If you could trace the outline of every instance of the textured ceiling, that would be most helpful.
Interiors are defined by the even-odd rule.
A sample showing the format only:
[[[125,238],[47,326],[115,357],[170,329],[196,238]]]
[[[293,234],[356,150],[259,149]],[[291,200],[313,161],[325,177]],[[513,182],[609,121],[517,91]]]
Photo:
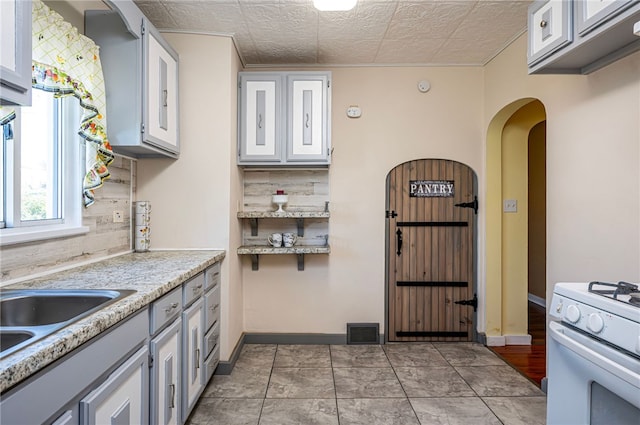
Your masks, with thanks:
[[[346,12],[319,12],[312,6],[312,0],[207,0],[197,1],[175,0],[133,0],[158,29],[228,35],[233,37],[242,60],[246,66],[329,65],[483,65],[526,29],[528,0],[359,0],[355,8]]]

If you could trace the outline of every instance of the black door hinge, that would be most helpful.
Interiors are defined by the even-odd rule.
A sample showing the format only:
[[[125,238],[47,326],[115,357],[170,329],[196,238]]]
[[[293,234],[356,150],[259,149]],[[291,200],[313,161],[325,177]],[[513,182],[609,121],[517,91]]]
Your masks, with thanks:
[[[468,208],[472,208],[477,216],[478,206],[478,200],[477,196],[474,196],[474,200],[473,201],[455,204],[454,206],[459,207]]]
[[[385,213],[385,218],[393,218],[397,217],[398,214],[394,211],[389,211],[388,209]]]
[[[474,295],[473,299],[469,300],[465,300],[457,301],[453,302],[456,304],[473,306],[474,312],[478,311],[477,310],[478,302],[477,294],[474,294]]]

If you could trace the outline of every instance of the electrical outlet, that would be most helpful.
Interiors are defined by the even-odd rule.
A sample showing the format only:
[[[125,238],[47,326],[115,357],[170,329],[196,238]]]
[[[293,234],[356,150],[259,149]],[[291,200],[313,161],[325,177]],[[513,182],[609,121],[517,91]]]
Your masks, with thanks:
[[[517,200],[511,199],[506,199],[508,200],[503,200],[503,212],[508,213],[513,213],[517,212]]]
[[[124,221],[124,216],[123,211],[119,210],[114,210],[113,213],[113,222],[116,223],[123,223]]]

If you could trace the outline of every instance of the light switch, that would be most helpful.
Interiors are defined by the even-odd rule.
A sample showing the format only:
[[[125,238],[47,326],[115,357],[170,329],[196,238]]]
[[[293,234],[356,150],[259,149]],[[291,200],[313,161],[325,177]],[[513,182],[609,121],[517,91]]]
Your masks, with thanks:
[[[508,200],[503,200],[503,212],[508,213],[512,213],[517,212],[517,200],[511,199],[506,199]]]

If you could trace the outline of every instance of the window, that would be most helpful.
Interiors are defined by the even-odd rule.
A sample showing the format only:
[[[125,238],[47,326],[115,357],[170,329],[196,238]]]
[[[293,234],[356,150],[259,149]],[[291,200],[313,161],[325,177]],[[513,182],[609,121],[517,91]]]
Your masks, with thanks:
[[[2,148],[0,152],[0,190],[3,202],[0,211],[0,245],[19,243],[86,232],[88,229],[81,226],[83,142],[77,133],[80,111],[77,99],[73,97],[55,98],[52,93],[36,90],[32,91],[32,106],[19,108],[16,119],[2,127]]]

